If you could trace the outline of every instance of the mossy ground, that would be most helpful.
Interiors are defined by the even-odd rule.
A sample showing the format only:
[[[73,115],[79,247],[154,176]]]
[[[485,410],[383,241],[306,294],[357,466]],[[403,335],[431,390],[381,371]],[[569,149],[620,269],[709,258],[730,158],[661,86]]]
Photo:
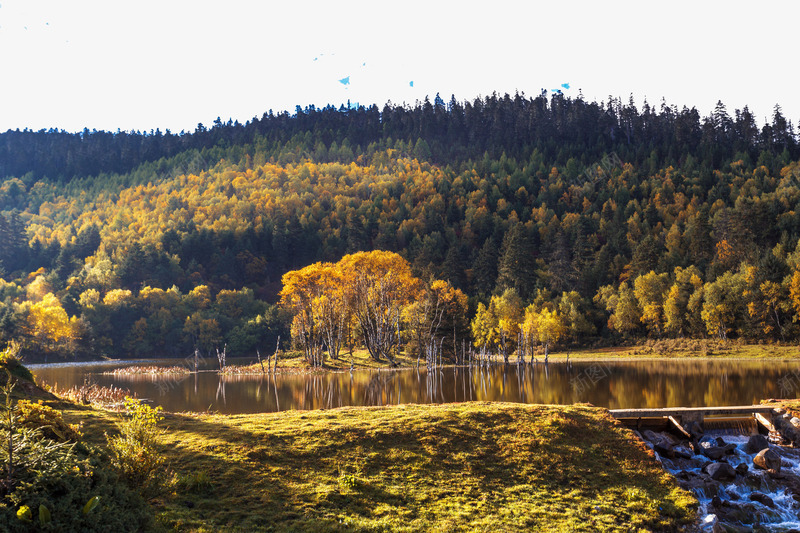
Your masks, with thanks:
[[[613,421],[604,409],[587,406],[551,406],[496,403],[465,403],[285,412],[249,415],[167,414],[163,451],[179,482],[175,491],[155,502],[157,517],[166,530],[203,532],[238,531],[675,531],[695,520],[696,499],[682,489],[658,465],[646,447]],[[85,438],[102,443],[104,431],[112,431],[116,415],[86,408],[66,408],[65,419],[73,423],[82,419]]]

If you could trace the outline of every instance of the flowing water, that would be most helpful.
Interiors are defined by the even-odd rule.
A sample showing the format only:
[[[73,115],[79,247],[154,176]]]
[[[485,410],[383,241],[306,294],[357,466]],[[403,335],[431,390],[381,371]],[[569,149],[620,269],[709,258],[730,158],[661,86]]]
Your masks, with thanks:
[[[753,458],[757,454],[745,452],[749,436],[718,431],[708,431],[705,435],[712,438],[720,437],[728,444],[737,445],[732,454],[725,457],[725,461],[734,468],[742,464],[747,466],[746,475],[736,475],[735,480],[708,486],[707,490],[695,487],[694,491],[700,503],[698,514],[705,530],[710,530],[715,520],[742,526],[760,526],[762,531],[780,532],[800,529],[799,503],[793,496],[800,474],[800,451],[794,448],[772,445],[771,449],[781,456],[781,476],[774,477],[754,466]],[[662,459],[665,469],[680,479],[701,475],[701,466],[710,462],[704,455],[694,455],[691,459],[684,461]]]
[[[568,365],[562,362],[530,365],[494,365],[479,367],[443,367],[429,372],[425,368],[393,370],[358,370],[353,372],[262,375],[220,375],[213,371],[218,361],[206,359],[203,363],[206,370],[194,374],[158,376],[146,375],[109,375],[104,372],[133,364],[176,366],[183,360],[125,361],[85,364],[29,365],[39,380],[62,389],[88,382],[127,388],[169,411],[217,411],[223,413],[271,412],[292,409],[313,409],[349,406],[476,401],[503,401],[529,403],[568,404],[580,402],[611,408],[643,408],[652,407],[746,405],[771,397],[800,397],[800,361],[750,360],[626,360],[594,362],[580,361]],[[244,364],[252,361],[234,360],[228,364]]]

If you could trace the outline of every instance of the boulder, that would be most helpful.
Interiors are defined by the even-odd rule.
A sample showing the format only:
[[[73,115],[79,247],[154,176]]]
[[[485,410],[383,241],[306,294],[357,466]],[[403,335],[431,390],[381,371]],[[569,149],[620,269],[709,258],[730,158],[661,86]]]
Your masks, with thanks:
[[[650,430],[643,430],[642,435],[643,439],[649,442],[654,443],[657,439],[658,441],[658,435],[654,432]]]
[[[775,504],[771,497],[767,495],[760,492],[752,492],[749,496],[749,500],[758,502],[770,508],[774,508]]]
[[[683,445],[679,445],[674,447],[672,451],[677,458],[686,459],[691,459],[694,454],[692,450]]]
[[[740,463],[740,464],[736,466],[735,470],[737,474],[742,475],[746,475],[748,472],[749,468],[747,464],[745,463]]]
[[[713,497],[718,494],[719,484],[711,479],[705,472],[687,472],[687,477],[679,484],[685,489],[695,491],[701,490],[708,497]]]
[[[778,453],[771,449],[767,448],[762,450],[754,457],[753,462],[755,466],[770,472],[779,473],[781,468],[781,458]]]
[[[769,441],[765,436],[760,434],[756,434],[751,436],[748,440],[744,447],[744,451],[749,454],[756,454],[764,449],[769,448]]]
[[[692,436],[696,440],[702,438],[703,434],[703,430],[699,423],[693,420],[691,420],[683,425],[684,430]]]
[[[726,444],[723,448],[726,455],[734,455],[737,447],[735,444],[731,443],[730,444]]]
[[[658,437],[653,443],[653,447],[655,451],[661,455],[672,459],[675,455],[673,451],[673,444],[669,440],[662,437]]]
[[[717,501],[712,501],[712,505],[717,516],[720,521],[727,526],[726,529],[730,531],[752,531],[752,528],[745,526],[745,530],[737,527],[730,527],[734,524],[752,524],[758,513],[758,509],[753,503],[747,503],[741,504],[725,500]]]
[[[705,472],[710,476],[712,480],[719,481],[729,481],[735,479],[736,475],[736,472],[730,464],[726,463],[711,463],[704,468]]]
[[[716,439],[707,436],[703,436],[703,437],[699,439],[698,443],[702,448],[706,448],[716,446],[718,446]]]
[[[707,457],[713,461],[717,461],[721,459],[726,453],[726,449],[724,447],[716,446],[711,446],[702,448],[702,453]]]

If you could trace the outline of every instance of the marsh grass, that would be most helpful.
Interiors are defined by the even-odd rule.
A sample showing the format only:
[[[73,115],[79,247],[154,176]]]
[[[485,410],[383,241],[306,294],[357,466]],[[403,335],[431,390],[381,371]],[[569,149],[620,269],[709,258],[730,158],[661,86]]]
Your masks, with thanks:
[[[123,409],[124,405],[124,401],[126,397],[135,397],[135,394],[128,389],[115,386],[102,386],[92,383],[85,382],[82,386],[76,385],[66,389],[62,389],[58,388],[57,384],[52,387],[45,385],[46,389],[59,398],[73,402],[84,404],[90,404],[104,409],[117,410]]]
[[[176,472],[178,491],[156,501],[157,518],[165,528],[177,531],[534,531],[673,531],[695,520],[696,499],[665,474],[646,447],[613,421],[604,409],[587,406],[551,406],[496,403],[465,403],[461,404],[357,408],[247,415],[166,414],[162,451],[169,467]],[[81,417],[86,438],[102,440],[102,431],[113,423],[114,413],[81,410],[64,413],[69,422]]]
[[[133,365],[102,373],[108,375],[120,376],[141,375],[180,375],[189,374],[192,372],[189,368],[182,366],[168,366],[146,365],[139,366],[137,365]]]

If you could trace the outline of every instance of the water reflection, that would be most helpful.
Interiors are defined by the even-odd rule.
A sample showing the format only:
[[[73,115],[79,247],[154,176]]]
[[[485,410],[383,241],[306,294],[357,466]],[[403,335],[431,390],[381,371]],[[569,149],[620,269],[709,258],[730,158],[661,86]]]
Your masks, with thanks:
[[[267,412],[291,409],[326,409],[347,406],[476,401],[506,401],[528,403],[567,404],[582,402],[613,408],[630,408],[750,404],[769,397],[787,396],[779,386],[782,376],[800,369],[800,362],[764,361],[653,360],[645,361],[573,362],[568,366],[564,363],[451,367],[313,374],[221,375],[209,370],[183,375],[158,376],[146,375],[118,376],[102,374],[109,366],[81,365],[65,367],[32,366],[38,379],[63,388],[82,384],[86,378],[100,385],[114,385],[127,388],[171,411],[199,411],[212,410],[227,413]],[[171,365],[175,361],[164,361],[159,364]],[[800,391],[791,391],[794,398]]]

